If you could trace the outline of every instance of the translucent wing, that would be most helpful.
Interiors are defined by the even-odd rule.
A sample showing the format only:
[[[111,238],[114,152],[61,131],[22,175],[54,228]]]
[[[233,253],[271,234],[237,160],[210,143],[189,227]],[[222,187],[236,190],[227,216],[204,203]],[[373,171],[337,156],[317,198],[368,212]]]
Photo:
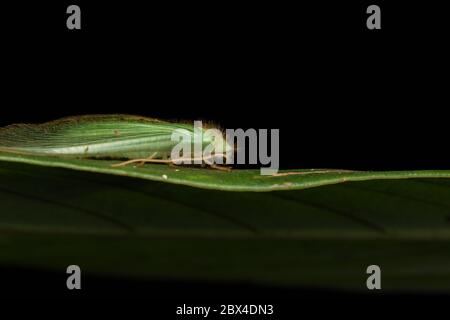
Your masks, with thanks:
[[[23,124],[11,125],[0,129],[0,150],[30,154],[53,155],[84,157],[137,158],[147,157],[153,155],[157,158],[163,158],[168,157],[175,143],[170,140],[174,129],[185,129],[193,133],[193,125],[167,122],[149,118],[126,115],[95,115],[91,116],[70,117],[42,124],[35,125]]]

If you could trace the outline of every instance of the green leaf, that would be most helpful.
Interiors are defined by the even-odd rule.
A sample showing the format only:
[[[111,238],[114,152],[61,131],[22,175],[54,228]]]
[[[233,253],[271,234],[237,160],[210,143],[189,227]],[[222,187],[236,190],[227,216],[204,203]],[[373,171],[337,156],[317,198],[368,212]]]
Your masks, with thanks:
[[[258,170],[236,170],[225,172],[208,169],[149,165],[134,167],[114,168],[109,166],[116,161],[66,159],[25,156],[0,153],[0,164],[0,262],[1,266],[42,268],[63,272],[69,264],[79,264],[85,273],[153,280],[216,281],[250,282],[261,284],[366,290],[366,267],[375,263],[382,268],[382,286],[384,290],[450,290],[450,186],[450,171],[365,172],[293,170],[302,173],[272,177],[260,176]]]
[[[450,178],[450,170],[427,170],[405,171],[358,171],[321,169],[280,171],[279,176],[261,176],[259,170],[233,170],[229,172],[201,168],[173,167],[159,164],[131,165],[120,167],[111,167],[121,162],[116,160],[100,160],[67,158],[44,156],[23,155],[0,151],[0,161],[6,161],[24,163],[44,166],[64,168],[138,178],[155,181],[162,181],[170,183],[208,189],[232,191],[255,191],[259,192],[281,190],[295,190],[352,181],[361,181],[379,179],[441,178]]]

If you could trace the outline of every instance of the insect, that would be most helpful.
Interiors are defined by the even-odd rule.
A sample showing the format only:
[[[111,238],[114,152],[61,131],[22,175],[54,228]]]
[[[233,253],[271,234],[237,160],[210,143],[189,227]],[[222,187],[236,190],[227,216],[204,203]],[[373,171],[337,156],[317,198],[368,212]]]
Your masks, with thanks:
[[[137,116],[125,115],[91,115],[71,117],[36,125],[28,124],[14,124],[0,129],[0,151],[19,153],[24,154],[64,157],[104,159],[115,159],[128,160],[112,166],[120,166],[129,164],[150,162],[157,163],[172,163],[176,159],[171,158],[171,151],[178,142],[171,139],[173,131],[179,129],[194,138],[194,125],[187,123],[178,123]],[[225,141],[222,134],[219,139],[203,133],[201,142],[202,146],[213,145],[220,143],[224,146],[222,153],[215,153],[214,157],[226,156],[226,152],[234,148]],[[206,158],[202,158],[202,162],[219,169],[224,167],[216,166]],[[193,150],[191,154],[183,154],[183,159],[195,159]]]

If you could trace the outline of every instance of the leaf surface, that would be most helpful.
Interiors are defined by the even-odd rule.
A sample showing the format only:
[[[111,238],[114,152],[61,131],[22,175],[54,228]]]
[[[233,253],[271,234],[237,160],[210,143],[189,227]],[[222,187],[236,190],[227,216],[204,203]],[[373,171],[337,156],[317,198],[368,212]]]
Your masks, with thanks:
[[[207,169],[150,165],[139,167],[111,168],[113,161],[65,159],[25,156],[2,153],[0,165],[0,263],[4,266],[41,268],[64,272],[68,264],[79,264],[86,273],[154,280],[211,281],[229,281],[283,286],[356,289],[366,290],[366,267],[375,263],[382,268],[383,290],[411,290],[446,291],[450,288],[450,173],[446,171],[365,172],[293,170],[306,173],[265,178],[256,170],[236,170],[225,172]]]

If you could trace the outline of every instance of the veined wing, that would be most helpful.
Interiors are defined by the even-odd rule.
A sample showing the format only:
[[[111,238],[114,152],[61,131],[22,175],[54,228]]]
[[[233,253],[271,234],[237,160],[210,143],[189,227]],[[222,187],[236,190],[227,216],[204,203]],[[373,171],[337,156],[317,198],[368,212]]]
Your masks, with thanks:
[[[168,122],[149,118],[126,115],[96,115],[90,116],[70,117],[38,125],[22,124],[11,125],[0,129],[0,150],[13,152],[50,155],[98,157],[125,158],[132,158],[147,157],[156,153],[156,157],[167,157],[175,143],[171,141],[172,132],[176,129],[185,129],[193,133],[193,125]]]

